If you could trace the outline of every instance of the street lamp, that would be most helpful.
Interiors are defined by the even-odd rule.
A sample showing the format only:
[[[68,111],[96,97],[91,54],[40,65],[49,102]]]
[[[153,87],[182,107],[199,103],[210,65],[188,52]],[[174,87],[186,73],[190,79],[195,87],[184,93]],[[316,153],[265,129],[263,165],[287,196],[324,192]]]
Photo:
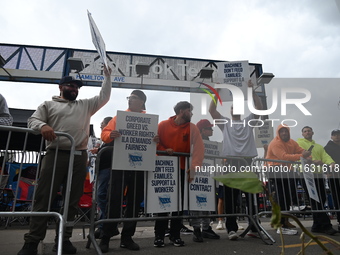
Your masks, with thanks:
[[[275,76],[271,73],[262,73],[258,79],[257,78],[257,83],[260,84],[266,84],[270,83],[270,82]]]
[[[148,75],[149,73],[150,65],[148,64],[143,63],[140,63],[136,64],[136,74],[137,72],[138,76],[141,76],[141,84],[143,84],[143,75]]]
[[[201,69],[199,73],[199,77],[204,79],[207,78],[212,78],[212,75],[214,71],[215,70],[209,67],[205,67]]]
[[[84,68],[84,66],[82,60],[79,58],[77,58],[71,57],[67,59],[68,62],[71,70],[75,70],[78,75]]]
[[[70,67],[70,70],[75,70],[75,71],[78,75],[80,80],[82,81],[80,74],[80,73],[84,68],[84,66],[82,60],[83,59],[71,57],[67,59],[67,61]]]

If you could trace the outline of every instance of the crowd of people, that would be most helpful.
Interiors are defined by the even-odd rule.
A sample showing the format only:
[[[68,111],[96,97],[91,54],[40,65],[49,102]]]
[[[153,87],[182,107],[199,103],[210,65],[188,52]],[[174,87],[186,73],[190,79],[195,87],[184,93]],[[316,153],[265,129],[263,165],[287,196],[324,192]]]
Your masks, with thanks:
[[[89,99],[77,100],[79,89],[84,84],[70,76],[63,77],[59,84],[60,95],[42,103],[28,120],[28,127],[41,133],[46,142],[46,155],[43,159],[33,210],[43,212],[47,210],[49,196],[44,196],[53,185],[53,196],[57,195],[58,187],[65,185],[70,153],[70,143],[60,138],[57,144],[55,131],[68,133],[74,137],[76,153],[74,159],[69,208],[67,218],[70,222],[75,217],[79,200],[82,195],[88,160],[87,147],[89,133],[90,117],[109,101],[111,90],[111,69],[104,68],[105,77],[99,95]],[[96,154],[106,147],[112,148],[101,155],[99,168],[95,178],[97,190],[96,200],[100,211],[100,219],[119,218],[123,216],[122,205],[125,201],[124,217],[129,218],[138,217],[139,210],[144,199],[144,171],[112,170],[112,150],[115,140],[122,136],[116,127],[118,116],[105,118],[101,124],[101,145],[90,152]],[[209,120],[204,119],[195,124],[191,122],[193,105],[185,100],[174,105],[174,115],[158,124],[158,132],[151,141],[157,145],[157,151],[162,151],[169,155],[179,152],[192,154],[190,164],[186,164],[186,157],[180,157],[179,179],[182,181],[179,189],[183,208],[185,182],[191,183],[195,175],[196,166],[201,166],[204,158],[204,141],[208,141],[213,131],[213,126]],[[318,144],[312,139],[314,134],[313,129],[308,126],[302,128],[302,137],[295,141],[291,139],[289,126],[280,125],[277,129],[277,134],[266,149],[266,159],[292,161],[299,161],[302,156],[317,167],[327,165],[331,168],[340,163],[340,130],[332,130],[331,139],[325,147]],[[225,123],[217,125],[223,136],[221,156],[238,158],[234,160],[223,160],[224,165],[239,168],[245,165],[250,165],[253,159],[258,157],[253,131],[259,116],[252,113],[244,118],[233,113],[233,105],[230,110],[231,119],[219,112],[213,99],[208,110],[213,119],[226,119]],[[132,239],[136,229],[137,221],[124,221],[121,233],[116,222],[106,222],[99,225],[94,236],[100,240],[99,247],[103,253],[108,253],[110,238],[120,234],[120,247],[132,250],[140,250],[139,245]],[[155,233],[154,246],[158,248],[165,247],[164,238],[168,236],[172,244],[178,248],[185,245],[180,235],[184,225],[179,217],[169,220],[156,220],[154,229]],[[45,238],[48,217],[31,217],[29,232],[24,235],[25,243],[17,255],[36,255],[39,242]],[[217,214],[236,214],[240,196],[240,190],[220,185],[217,189],[218,197]],[[203,242],[204,238],[219,239],[219,235],[215,233],[211,226],[209,217],[192,217],[191,223],[194,242]],[[294,179],[282,179],[276,178],[274,182],[278,201],[282,210],[288,211],[294,201],[290,201],[291,195],[289,187],[295,187]],[[315,212],[313,216],[312,232],[334,235],[340,230],[340,224],[337,231],[332,227],[329,217],[325,212]],[[128,97],[128,107],[126,111],[145,114],[147,97],[142,90],[133,90]],[[233,241],[239,238],[237,232],[239,228],[236,216],[229,216],[224,219],[219,217],[216,229],[226,229],[229,239]],[[311,201],[312,209],[321,211],[326,200],[325,181],[322,177],[315,179],[321,202]],[[74,254],[78,251],[71,242],[72,227],[68,226],[63,235],[63,254]],[[13,119],[9,113],[5,99],[0,95],[0,125],[12,125]],[[329,179],[329,185],[334,196],[335,207],[339,210],[339,179]],[[286,218],[281,218],[282,234],[294,235],[299,232]],[[263,108],[261,100],[255,92],[252,82],[248,81],[248,87],[253,89],[253,102],[258,111]],[[56,175],[52,178],[52,163],[56,155],[56,145],[59,149]],[[193,216],[210,216],[210,211],[190,211]],[[258,237],[258,227],[251,225],[249,236]],[[253,197],[246,194],[247,204],[253,206]],[[174,216],[183,215],[183,209],[170,213]],[[256,122],[252,125],[236,125],[235,123],[246,123],[250,121]],[[58,249],[58,235],[56,235],[54,251]],[[279,162],[270,162],[269,164],[284,164]],[[157,216],[167,216],[166,212]],[[307,183],[303,183],[305,190]],[[257,211],[253,207],[251,212]],[[340,217],[338,212],[338,222]]]
[[[337,231],[334,229],[326,212],[322,212],[327,199],[325,179],[328,179],[323,170],[327,167],[334,170],[336,162],[333,154],[333,159],[327,152],[334,152],[335,146],[330,149],[329,145],[337,145],[334,142],[340,134],[340,130],[333,130],[331,133],[331,139],[325,147],[316,143],[312,138],[314,134],[312,127],[308,126],[303,127],[301,131],[303,138],[298,138],[297,141],[293,140],[290,135],[290,128],[280,124],[277,129],[276,135],[269,145],[266,154],[266,159],[279,160],[275,162],[269,162],[273,165],[284,165],[292,168],[293,164],[278,162],[281,161],[289,161],[291,162],[298,161],[302,158],[306,159],[306,162],[314,168],[314,175],[315,187],[319,196],[319,202],[310,198],[311,208],[320,212],[313,212],[313,223],[311,231],[317,233],[324,233],[328,235],[336,235],[340,229],[340,224]],[[279,203],[281,210],[285,211],[289,211],[292,204],[296,203],[296,197],[293,195],[296,194],[296,179],[287,177],[289,178],[276,178],[273,180],[276,191],[277,199]],[[282,234],[295,235],[298,233],[295,226],[289,222],[287,218],[281,218]],[[339,182],[338,178],[329,178],[334,202],[338,205],[339,201],[338,191],[336,188]],[[305,180],[301,179],[305,191],[308,190]],[[340,219],[338,216],[338,222]]]

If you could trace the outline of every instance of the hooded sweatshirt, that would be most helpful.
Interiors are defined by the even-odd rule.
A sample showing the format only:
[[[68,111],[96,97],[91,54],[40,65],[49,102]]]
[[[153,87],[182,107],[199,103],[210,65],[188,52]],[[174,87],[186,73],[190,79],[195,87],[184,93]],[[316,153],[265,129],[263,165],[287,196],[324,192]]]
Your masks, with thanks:
[[[276,132],[276,137],[269,143],[266,159],[280,160],[291,161],[296,161],[300,160],[300,157],[302,157],[302,152],[305,150],[299,146],[297,142],[291,139],[290,138],[290,131],[289,127],[283,125],[279,125]],[[281,139],[279,135],[279,131],[283,128],[285,128],[288,130],[289,134],[289,140],[286,142]],[[277,162],[273,162],[270,164],[277,165],[281,165],[282,163]]]
[[[46,101],[40,105],[28,120],[28,127],[40,133],[41,129],[44,125],[48,125],[54,129],[54,131],[66,133],[72,136],[75,142],[75,150],[87,150],[88,141],[90,129],[90,117],[108,102],[111,92],[111,76],[108,80],[105,76],[99,95],[93,97],[88,99],[82,99],[71,101],[63,99],[59,96],[53,96],[51,101]],[[63,135],[51,142],[46,141],[46,148],[56,148],[59,139],[59,148],[60,150],[70,150],[70,146],[71,144],[70,139],[64,136]]]
[[[199,131],[195,124],[188,122],[181,125],[177,125],[174,120],[175,120],[176,116],[172,116],[167,120],[160,122],[158,126],[159,143],[156,150],[164,151],[169,148],[173,149],[175,153],[176,152],[188,153],[192,153],[192,157],[190,169],[192,171],[194,171],[196,166],[202,166],[202,162],[204,158],[204,144]],[[181,169],[185,169],[185,158],[181,156]],[[192,150],[190,149],[193,145]]]

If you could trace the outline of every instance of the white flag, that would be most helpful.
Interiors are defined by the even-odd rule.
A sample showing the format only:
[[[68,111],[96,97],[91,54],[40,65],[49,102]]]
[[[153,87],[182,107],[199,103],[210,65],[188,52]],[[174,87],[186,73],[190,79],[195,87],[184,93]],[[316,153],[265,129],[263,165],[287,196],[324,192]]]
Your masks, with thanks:
[[[90,12],[88,10],[88,15],[90,28],[91,32],[92,38],[93,43],[99,54],[105,66],[108,67],[106,56],[106,49],[104,41],[94,21]]]

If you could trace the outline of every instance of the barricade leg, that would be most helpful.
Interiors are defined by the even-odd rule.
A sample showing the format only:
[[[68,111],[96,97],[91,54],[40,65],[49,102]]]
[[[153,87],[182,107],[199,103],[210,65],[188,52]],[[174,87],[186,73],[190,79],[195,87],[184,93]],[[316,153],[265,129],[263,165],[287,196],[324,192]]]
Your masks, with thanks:
[[[339,176],[335,176],[331,178],[329,178],[329,183],[331,191],[331,198],[333,203],[334,209],[338,210],[337,211],[336,213],[337,217],[338,227],[338,231],[340,231],[340,211],[339,213],[340,205],[340,182],[339,178],[334,178]]]
[[[323,230],[332,228],[332,225],[326,211],[322,212],[314,212],[312,213],[313,217],[313,220],[312,231],[318,232],[320,231],[322,232]],[[325,210],[324,206],[323,206],[326,200],[325,182],[324,182],[323,178],[316,178],[315,180],[315,184],[319,195],[320,203],[312,199],[310,199],[312,210]],[[303,182],[303,186],[306,191],[307,189],[306,184],[304,180]]]

